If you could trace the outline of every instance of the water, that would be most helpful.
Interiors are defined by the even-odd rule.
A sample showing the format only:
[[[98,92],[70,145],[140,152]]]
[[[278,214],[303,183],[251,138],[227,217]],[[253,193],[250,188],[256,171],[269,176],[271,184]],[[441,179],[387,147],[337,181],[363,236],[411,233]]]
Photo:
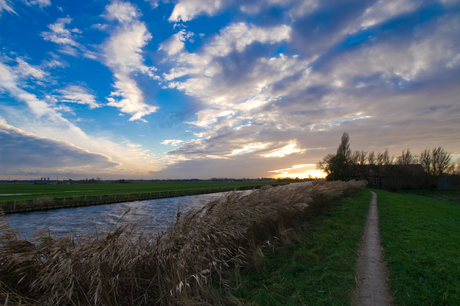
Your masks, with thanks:
[[[33,235],[39,230],[47,228],[54,237],[59,237],[70,233],[93,232],[97,231],[99,233],[108,231],[118,225],[137,224],[142,231],[149,233],[157,233],[165,229],[174,221],[179,204],[183,213],[194,207],[201,207],[210,200],[214,198],[225,196],[231,192],[223,192],[221,193],[205,194],[199,195],[122,203],[61,209],[28,213],[7,215],[7,218],[13,228],[18,229],[21,237],[25,237],[33,240]],[[312,182],[305,182],[301,183],[296,183],[276,188],[294,188],[309,184]],[[245,191],[236,191],[246,194],[253,192],[250,190]],[[129,209],[128,213],[125,212]]]
[[[185,212],[194,207],[202,207],[205,203],[214,198],[224,196],[228,193],[215,193],[182,197],[121,203],[112,204],[61,209],[46,211],[7,215],[7,219],[12,227],[19,230],[20,236],[33,240],[33,235],[40,229],[47,228],[54,237],[62,236],[70,233],[95,232],[101,233],[110,230],[116,225],[137,224],[144,232],[155,233],[164,230],[174,221],[179,204],[181,208],[181,212]]]

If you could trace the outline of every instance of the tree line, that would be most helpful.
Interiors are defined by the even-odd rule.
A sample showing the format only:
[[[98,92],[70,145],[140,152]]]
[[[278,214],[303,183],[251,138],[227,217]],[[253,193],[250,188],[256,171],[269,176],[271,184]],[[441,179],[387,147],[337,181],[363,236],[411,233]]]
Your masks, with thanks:
[[[361,178],[370,180],[384,176],[387,180],[387,185],[395,189],[404,185],[418,185],[418,187],[428,186],[431,189],[436,188],[440,178],[444,176],[460,176],[460,159],[453,162],[452,155],[441,147],[430,149],[425,149],[418,155],[413,154],[410,149],[404,150],[400,156],[390,155],[389,150],[387,148],[382,152],[376,152],[372,151],[368,152],[361,150],[352,151],[350,145],[350,137],[348,133],[344,132],[339,145],[335,154],[328,154],[322,160],[317,163],[317,169],[327,173],[327,180],[348,180],[352,178],[356,178],[357,173],[361,173]],[[419,182],[414,182],[413,176],[411,184],[403,182],[408,180],[409,177],[416,175],[417,167],[408,165],[419,165],[423,171],[423,178],[418,178]],[[457,178],[451,181],[459,181]],[[365,167],[358,167],[368,165]]]

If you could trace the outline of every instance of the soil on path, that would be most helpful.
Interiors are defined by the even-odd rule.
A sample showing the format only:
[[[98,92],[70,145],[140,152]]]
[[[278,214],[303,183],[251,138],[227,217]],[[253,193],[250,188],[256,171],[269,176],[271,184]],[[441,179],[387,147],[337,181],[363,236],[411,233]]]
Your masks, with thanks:
[[[391,305],[391,296],[387,284],[387,272],[385,262],[383,259],[382,250],[380,243],[379,223],[377,205],[377,195],[373,192],[372,198],[369,211],[367,218],[365,230],[361,246],[359,251],[360,255],[358,259],[356,280],[357,286],[354,292],[351,304],[355,306],[378,306]]]

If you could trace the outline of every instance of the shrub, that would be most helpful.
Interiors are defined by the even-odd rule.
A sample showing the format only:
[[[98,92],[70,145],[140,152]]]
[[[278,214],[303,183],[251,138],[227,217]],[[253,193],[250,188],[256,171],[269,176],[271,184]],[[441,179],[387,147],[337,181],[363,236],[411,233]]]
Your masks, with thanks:
[[[39,197],[41,198],[34,199],[33,202],[34,207],[47,207],[53,204],[54,201],[53,198],[47,197]]]

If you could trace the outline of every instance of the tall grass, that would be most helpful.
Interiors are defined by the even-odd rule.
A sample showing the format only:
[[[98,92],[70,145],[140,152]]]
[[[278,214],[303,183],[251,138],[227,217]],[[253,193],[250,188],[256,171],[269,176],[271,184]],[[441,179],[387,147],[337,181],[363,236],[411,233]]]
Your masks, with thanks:
[[[183,215],[178,211],[175,223],[165,231],[156,235],[140,234],[132,226],[114,227],[109,233],[74,236],[69,235],[58,239],[52,237],[45,231],[38,232],[33,243],[19,238],[17,232],[9,226],[3,213],[0,214],[0,303],[54,305],[201,305],[232,303],[224,294],[232,285],[226,274],[229,268],[247,268],[256,264],[262,255],[262,249],[270,243],[270,239],[282,233],[297,219],[306,218],[331,205],[334,200],[363,186],[361,182],[315,182],[311,185],[298,187],[264,187],[248,195],[235,193],[210,201],[202,208],[189,211]]]

